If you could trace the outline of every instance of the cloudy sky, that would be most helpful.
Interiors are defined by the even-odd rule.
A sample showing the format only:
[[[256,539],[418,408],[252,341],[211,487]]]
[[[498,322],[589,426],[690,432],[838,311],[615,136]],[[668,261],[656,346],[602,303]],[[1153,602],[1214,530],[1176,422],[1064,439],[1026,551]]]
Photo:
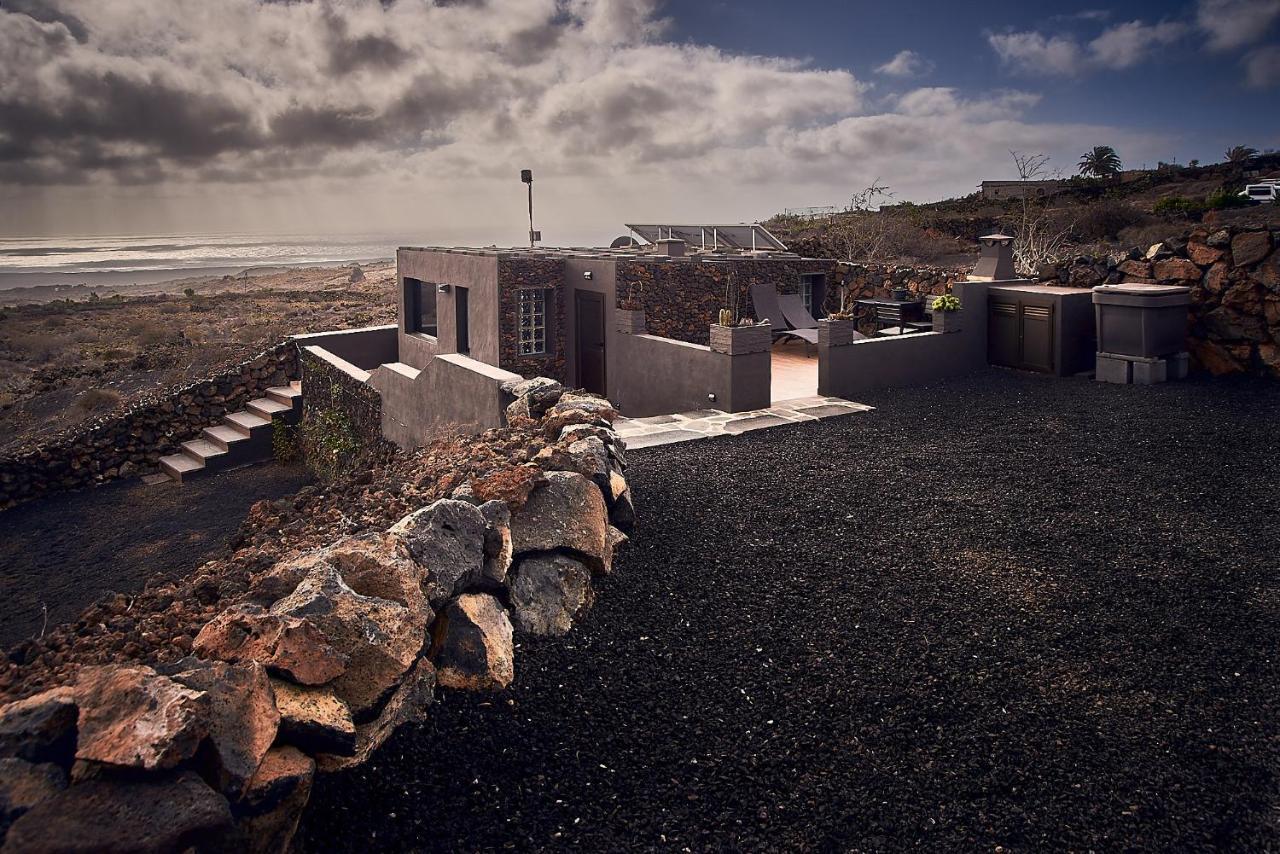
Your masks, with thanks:
[[[1131,167],[1163,160],[1218,160],[1227,146],[1280,147],[1280,0],[1196,0],[1072,6],[1058,2],[963,4],[942,0],[890,3],[843,0],[328,0],[0,0],[0,235],[236,233],[410,233],[429,243],[520,242],[525,226],[519,168],[535,169],[539,222],[549,243],[598,243],[619,234],[624,220],[751,220],[791,207],[845,203],[852,192],[878,178],[903,199],[924,201],[969,193],[981,178],[1012,177],[1008,149],[1048,153],[1066,170],[1092,145],[1112,144]]]

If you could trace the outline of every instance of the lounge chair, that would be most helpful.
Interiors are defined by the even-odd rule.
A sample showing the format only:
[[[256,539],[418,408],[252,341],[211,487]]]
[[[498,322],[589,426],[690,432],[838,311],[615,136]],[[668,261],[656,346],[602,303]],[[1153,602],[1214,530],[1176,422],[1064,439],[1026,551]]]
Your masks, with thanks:
[[[779,295],[774,287],[765,283],[757,283],[749,288],[757,321],[770,323],[775,341],[780,338],[791,337],[816,345],[817,341],[816,321],[811,328],[792,328],[793,324],[788,323],[781,304]]]
[[[815,334],[815,343],[818,323],[804,306],[801,296],[797,294],[779,295],[779,303],[785,319],[796,333],[811,329]],[[854,331],[852,340],[861,340],[867,337],[861,333]]]

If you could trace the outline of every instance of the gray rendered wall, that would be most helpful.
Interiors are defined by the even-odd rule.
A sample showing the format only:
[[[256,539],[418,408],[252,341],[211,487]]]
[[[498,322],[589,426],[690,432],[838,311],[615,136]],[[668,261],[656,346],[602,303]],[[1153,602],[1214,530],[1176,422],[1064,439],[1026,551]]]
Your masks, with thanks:
[[[610,343],[610,364],[617,366],[610,382],[610,399],[627,417],[641,417],[711,408],[734,412],[766,408],[770,405],[771,381],[771,352],[765,352],[734,356],[713,352],[709,347],[648,335],[617,334]]]
[[[407,372],[385,365],[373,372],[369,382],[382,396],[382,426],[384,438],[409,451],[452,431],[479,433],[505,424],[505,408],[512,398],[501,391],[500,385],[509,380],[521,380],[520,376],[458,354],[442,354],[433,359],[420,371],[410,368]]]
[[[397,360],[397,326],[387,325],[360,329],[298,335],[291,338],[300,348],[312,346],[320,347],[343,360],[364,370],[369,371],[384,363]]]
[[[410,278],[433,284],[461,285],[469,288],[469,333],[471,358],[495,366],[499,364],[498,260],[496,256],[486,256],[427,249],[400,248],[397,253],[399,361],[419,369],[423,368],[437,355],[457,352],[454,291],[437,294],[437,337],[406,332],[405,319],[404,279]]]
[[[987,283],[963,282],[954,284],[953,291],[961,301],[964,313],[962,331],[953,333],[917,333],[901,336],[875,337],[840,346],[819,346],[819,394],[852,399],[869,390],[923,384],[941,378],[959,376],[978,370],[987,364]]]

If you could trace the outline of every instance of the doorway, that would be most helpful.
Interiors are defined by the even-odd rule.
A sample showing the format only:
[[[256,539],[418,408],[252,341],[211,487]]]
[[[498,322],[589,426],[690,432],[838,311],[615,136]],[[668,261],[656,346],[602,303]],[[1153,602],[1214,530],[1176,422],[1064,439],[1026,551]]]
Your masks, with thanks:
[[[465,287],[454,286],[456,344],[456,352],[465,355],[469,354],[469,302],[468,297],[469,289]]]
[[[602,395],[607,395],[605,316],[603,294],[577,290],[575,296],[577,384],[586,391]]]

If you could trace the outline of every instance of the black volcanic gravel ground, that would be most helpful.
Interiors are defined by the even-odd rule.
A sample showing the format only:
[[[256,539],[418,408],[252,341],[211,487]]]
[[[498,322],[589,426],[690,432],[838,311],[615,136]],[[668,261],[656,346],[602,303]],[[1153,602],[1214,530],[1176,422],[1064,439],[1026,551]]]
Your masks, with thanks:
[[[178,484],[144,485],[137,479],[51,496],[0,513],[0,650],[38,634],[44,624],[42,605],[48,605],[48,628],[75,619],[84,608],[111,592],[130,594],[139,590],[152,575],[180,578],[219,554],[240,525],[254,501],[290,495],[313,480],[304,467],[272,464],[244,468]]]
[[[297,842],[301,850],[652,849],[964,849],[1280,849],[1280,383],[1204,380],[1153,388],[1124,388],[993,371],[943,387],[874,394],[875,413],[633,453],[632,481],[644,524],[588,614],[567,638],[526,641],[517,654],[517,685],[496,696],[445,695],[425,724],[402,729],[367,767],[319,781]]]

